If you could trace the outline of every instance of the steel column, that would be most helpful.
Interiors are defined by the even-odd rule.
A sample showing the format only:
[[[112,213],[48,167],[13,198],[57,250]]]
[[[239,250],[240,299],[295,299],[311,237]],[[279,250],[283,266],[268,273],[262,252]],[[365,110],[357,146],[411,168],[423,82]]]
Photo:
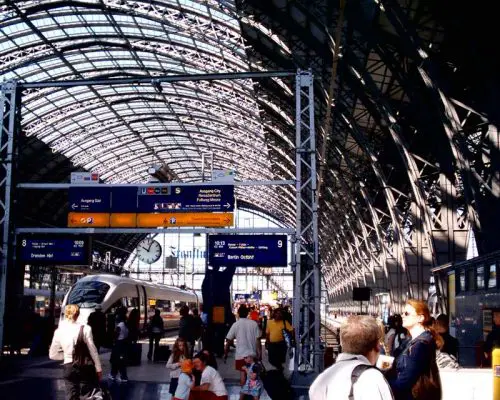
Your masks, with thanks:
[[[10,237],[10,211],[12,183],[12,170],[15,126],[16,122],[16,100],[17,86],[15,81],[10,81],[1,84],[0,105],[0,119],[1,123],[0,142],[0,210],[1,238],[0,285],[0,358],[2,354],[4,334],[4,321],[6,297],[6,290],[7,270],[9,265],[10,251],[10,245],[12,241]]]
[[[316,193],[317,187],[316,154],[313,77],[311,71],[302,71],[298,70],[296,84],[296,214],[295,270],[295,286],[294,301],[295,317],[300,316],[294,320],[297,337],[296,362],[296,368],[306,371],[319,373],[321,369],[322,352],[320,346],[320,304],[321,298],[318,236],[317,203]]]

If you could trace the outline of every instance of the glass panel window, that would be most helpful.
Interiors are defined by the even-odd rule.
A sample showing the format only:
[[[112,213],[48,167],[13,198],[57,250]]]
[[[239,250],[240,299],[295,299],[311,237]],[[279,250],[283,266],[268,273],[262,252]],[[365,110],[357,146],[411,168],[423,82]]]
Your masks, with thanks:
[[[81,308],[93,308],[96,304],[101,304],[104,298],[110,287],[108,284],[102,282],[96,281],[80,281],[75,284],[68,297],[67,304],[77,304]]]
[[[488,288],[496,288],[497,286],[497,280],[496,267],[496,263],[492,263],[489,267],[489,273],[488,284]]]
[[[465,271],[461,270],[463,271],[460,271],[459,280],[459,288],[460,292],[462,292],[466,290],[466,284],[465,275]]]
[[[483,267],[482,265],[477,267],[476,280],[476,288],[479,290],[481,290],[485,288],[484,269],[484,265]]]
[[[476,289],[475,286],[475,270],[472,268],[467,270],[467,280],[468,288],[466,288],[470,291],[472,291]]]

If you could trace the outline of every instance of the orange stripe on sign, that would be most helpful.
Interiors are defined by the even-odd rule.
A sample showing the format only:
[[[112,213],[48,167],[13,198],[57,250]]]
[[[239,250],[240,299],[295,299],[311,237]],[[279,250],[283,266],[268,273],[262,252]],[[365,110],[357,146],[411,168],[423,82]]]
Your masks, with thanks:
[[[137,225],[137,220],[136,215],[138,214],[132,213],[112,213],[110,219],[110,226],[113,227],[136,227]]]
[[[109,227],[110,221],[110,213],[85,213],[69,212],[68,215],[68,227]]]

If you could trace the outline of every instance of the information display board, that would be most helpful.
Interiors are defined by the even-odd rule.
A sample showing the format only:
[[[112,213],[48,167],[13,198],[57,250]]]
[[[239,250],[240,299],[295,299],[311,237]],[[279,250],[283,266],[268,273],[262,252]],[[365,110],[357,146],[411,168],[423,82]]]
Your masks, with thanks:
[[[208,264],[214,266],[257,266],[286,267],[288,262],[287,253],[287,235],[210,235],[208,241]]]
[[[27,236],[19,238],[18,254],[21,262],[25,264],[76,265],[90,265],[91,259],[90,236],[45,236],[39,237]]]
[[[225,185],[211,186],[194,186],[150,187],[141,187],[138,194],[138,212],[144,213],[153,212],[163,212],[167,213],[178,212],[229,212],[234,210],[234,185]]]
[[[130,213],[156,213],[209,212],[234,212],[234,185],[173,186],[169,187],[153,185],[149,186],[125,187],[102,186],[97,185],[85,187],[79,186],[69,188],[69,212]]]

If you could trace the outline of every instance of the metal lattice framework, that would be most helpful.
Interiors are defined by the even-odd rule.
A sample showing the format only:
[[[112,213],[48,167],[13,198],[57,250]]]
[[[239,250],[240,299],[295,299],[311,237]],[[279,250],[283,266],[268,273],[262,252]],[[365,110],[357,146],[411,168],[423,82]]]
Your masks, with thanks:
[[[327,1],[262,2],[252,0],[236,2],[242,11],[242,33],[252,48],[251,58],[270,68],[286,67],[291,64],[306,67],[312,66],[315,75],[323,77],[316,82],[318,98],[317,109],[318,120],[330,130],[318,134],[319,149],[327,139],[326,151],[320,160],[324,172],[320,186],[319,218],[322,270],[330,300],[337,308],[353,307],[350,294],[353,287],[366,285],[389,291],[396,310],[409,296],[426,299],[430,284],[430,267],[465,258],[470,229],[474,231],[480,252],[486,253],[500,247],[492,224],[499,221],[498,202],[498,112],[492,110],[493,96],[488,93],[488,79],[468,75],[492,58],[485,50],[485,59],[458,55],[463,45],[456,20],[469,23],[468,11],[446,2],[431,5],[426,2],[386,0],[377,2]],[[327,93],[333,78],[332,123],[323,123],[328,111]],[[486,39],[482,27],[474,39],[466,38],[472,49]],[[492,72],[487,78],[499,88]],[[271,33],[276,38],[273,42],[264,40]],[[283,45],[288,51],[278,51]]]
[[[431,2],[412,0],[347,1],[313,0],[140,1],[114,0],[54,1],[5,1],[0,8],[0,78],[27,82],[98,78],[151,77],[151,84],[138,86],[51,88],[32,89],[23,91],[22,128],[29,139],[44,142],[57,156],[64,155],[80,168],[98,170],[107,181],[144,182],[149,164],[165,164],[181,181],[200,181],[202,152],[214,152],[214,168],[236,168],[242,179],[294,179],[294,88],[292,82],[278,78],[257,81],[153,83],[158,75],[312,68],[314,76],[316,126],[322,126],[316,137],[319,165],[318,220],[321,266],[330,302],[340,307],[352,306],[350,292],[354,286],[373,286],[389,291],[396,310],[409,296],[426,299],[430,286],[430,267],[464,259],[472,229],[481,255],[500,248],[496,227],[500,224],[499,152],[498,69],[492,50],[483,48],[495,23],[476,23],[495,11],[465,9],[451,1]],[[245,188],[238,189],[238,199],[268,213],[292,225],[296,206],[293,189],[268,187],[264,192]],[[466,36],[462,27],[471,26]]]

